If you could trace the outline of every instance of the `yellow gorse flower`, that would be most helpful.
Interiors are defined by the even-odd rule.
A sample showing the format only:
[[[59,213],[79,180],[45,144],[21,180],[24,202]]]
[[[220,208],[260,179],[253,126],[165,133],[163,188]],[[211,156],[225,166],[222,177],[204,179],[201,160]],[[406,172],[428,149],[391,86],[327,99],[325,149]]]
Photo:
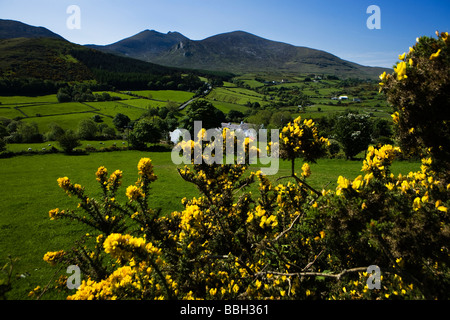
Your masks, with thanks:
[[[406,71],[406,62],[402,61],[403,62],[398,63],[394,70],[397,75],[397,80],[400,81],[407,78]]]
[[[150,158],[143,158],[139,161],[138,165],[139,175],[140,175],[150,181],[155,181],[157,178],[153,171],[153,167],[152,162]]]
[[[71,185],[70,179],[68,177],[58,178],[57,180],[59,187],[66,191],[68,191]]]
[[[305,178],[309,177],[311,174],[311,169],[308,163],[304,163],[302,167],[302,176]]]
[[[399,114],[398,112],[394,112],[391,116],[393,120],[393,122],[397,124],[399,121]]]
[[[135,186],[129,186],[126,191],[126,196],[127,196],[129,200],[134,201],[139,199],[145,196],[141,189]]]
[[[106,180],[107,173],[107,169],[103,166],[99,167],[96,173],[98,183]]]
[[[429,59],[432,60],[434,60],[439,57],[440,53],[441,53],[442,49],[440,49],[435,53],[431,54]]]
[[[48,252],[44,255],[43,260],[53,266],[54,265],[65,255],[65,253],[62,249],[61,251],[53,252]]]

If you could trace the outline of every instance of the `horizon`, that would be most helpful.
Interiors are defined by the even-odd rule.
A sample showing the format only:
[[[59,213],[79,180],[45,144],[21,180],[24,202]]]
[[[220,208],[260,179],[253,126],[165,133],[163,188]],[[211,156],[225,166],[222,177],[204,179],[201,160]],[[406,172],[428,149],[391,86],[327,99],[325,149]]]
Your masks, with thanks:
[[[148,30],[153,30],[160,33],[177,32],[192,40],[202,40],[216,35],[237,31],[243,31],[268,40],[285,43],[295,46],[311,48],[328,52],[342,59],[362,65],[391,68],[398,61],[397,57],[414,44],[417,37],[424,36],[434,36],[434,31],[450,31],[450,2],[443,0],[430,0],[425,3],[406,5],[385,0],[369,1],[325,1],[282,0],[275,3],[267,0],[257,1],[244,1],[230,0],[225,5],[213,0],[206,6],[203,1],[194,0],[187,3],[181,0],[163,1],[134,1],[132,5],[128,2],[120,0],[76,0],[43,0],[39,1],[17,0],[9,2],[0,2],[0,19],[19,21],[29,25],[46,28],[71,42],[78,44],[108,45]],[[67,22],[71,15],[68,9],[73,4],[80,8],[80,28],[68,29]],[[379,18],[379,29],[369,29],[367,22],[372,18],[374,12],[367,13],[370,5],[377,5],[381,11]]]

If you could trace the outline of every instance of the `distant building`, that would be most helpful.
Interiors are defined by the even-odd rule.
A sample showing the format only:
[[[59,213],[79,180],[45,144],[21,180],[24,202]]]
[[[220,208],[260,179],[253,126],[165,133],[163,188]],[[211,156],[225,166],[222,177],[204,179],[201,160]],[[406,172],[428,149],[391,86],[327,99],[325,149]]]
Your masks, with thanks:
[[[257,131],[251,130],[250,124],[242,122],[240,124],[222,123],[222,131],[223,129],[223,128],[227,128],[233,131],[238,132],[243,132],[246,138],[247,137],[253,139],[257,138],[254,133]]]
[[[339,100],[348,100],[348,96],[341,96],[340,95]]]
[[[252,130],[251,125],[243,122],[240,123],[242,124],[223,123],[221,124],[221,128],[216,129],[221,131],[225,128],[227,128],[235,132],[243,132],[244,135],[247,139],[247,137],[251,139],[256,139],[257,138],[256,134],[255,136],[256,130]],[[178,127],[177,129],[169,133],[170,137],[170,141],[176,144],[183,138],[183,133]]]

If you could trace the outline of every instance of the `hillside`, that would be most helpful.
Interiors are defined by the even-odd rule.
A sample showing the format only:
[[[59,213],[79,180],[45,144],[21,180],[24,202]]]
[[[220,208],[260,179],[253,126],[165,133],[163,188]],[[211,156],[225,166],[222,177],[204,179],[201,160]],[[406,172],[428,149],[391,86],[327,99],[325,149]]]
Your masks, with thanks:
[[[20,91],[26,87],[30,87],[29,80],[38,81],[40,85],[33,85],[33,91],[43,89],[44,81],[50,81],[50,83],[95,80],[99,84],[112,86],[118,89],[149,89],[148,84],[153,83],[161,89],[173,89],[182,83],[185,89],[196,90],[202,84],[198,78],[182,77],[182,74],[188,72],[174,68],[154,64],[135,59],[125,57],[107,53],[77,45],[64,40],[48,38],[16,38],[0,40],[0,94],[11,94],[15,92],[19,94],[29,94],[28,88],[25,93]],[[51,93],[56,89],[50,89],[41,93]]]
[[[30,38],[52,38],[59,39],[63,40],[64,38],[57,34],[43,27],[36,27],[28,25],[18,21],[0,19],[0,39],[10,39],[23,37]]]
[[[32,78],[44,80],[63,81],[74,81],[93,80],[94,76],[91,70],[85,65],[73,57],[70,52],[78,47],[64,40],[48,38],[16,38],[10,39],[0,40],[0,76],[12,78]]]
[[[160,34],[150,30],[112,45],[95,47],[100,50],[119,54],[163,65],[184,68],[226,71],[237,73],[260,72],[322,73],[346,77],[374,78],[387,69],[375,67],[366,67],[342,59],[324,51],[303,47],[299,47],[284,43],[268,40],[246,32],[238,31],[216,35],[199,41],[190,40],[177,33]],[[182,39],[168,49],[168,45],[178,38]],[[160,45],[165,42],[165,46]]]

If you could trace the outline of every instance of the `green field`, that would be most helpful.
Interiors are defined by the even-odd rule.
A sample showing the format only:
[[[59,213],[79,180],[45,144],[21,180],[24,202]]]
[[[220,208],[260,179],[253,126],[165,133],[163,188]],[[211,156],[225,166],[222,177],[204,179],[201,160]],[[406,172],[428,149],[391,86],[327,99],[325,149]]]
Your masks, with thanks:
[[[64,129],[69,129],[76,130],[80,121],[87,119],[91,119],[94,115],[100,115],[104,123],[113,128],[112,120],[117,113],[122,113],[128,116],[132,120],[136,120],[140,118],[142,114],[150,108],[165,107],[169,100],[179,105],[192,98],[194,94],[190,92],[168,90],[154,91],[135,91],[132,93],[144,96],[152,95],[153,99],[143,98],[138,98],[125,93],[109,92],[110,96],[122,99],[118,101],[90,102],[81,103],[77,102],[58,103],[56,95],[50,95],[34,97],[19,96],[7,97],[0,97],[0,118],[15,119],[20,119],[25,122],[36,123],[41,133],[48,132],[50,123],[55,123],[59,125]],[[103,92],[93,92],[100,95]]]
[[[256,92],[250,90],[239,88],[230,88],[220,87],[212,90],[210,94],[206,97],[210,100],[242,105],[246,104],[248,102],[258,102],[262,105],[264,104],[263,99],[264,95],[259,94]]]
[[[191,99],[194,95],[194,93],[181,91],[169,90],[146,90],[142,91],[132,91],[132,93],[141,96],[147,97],[154,100],[165,101],[172,101],[176,102],[181,103],[185,102]]]
[[[83,234],[91,230],[69,221],[49,221],[48,210],[56,208],[64,209],[77,207],[77,200],[69,197],[58,187],[56,179],[65,176],[85,187],[88,194],[94,197],[101,196],[95,176],[96,169],[103,164],[111,172],[117,169],[123,170],[123,183],[117,200],[125,201],[125,190],[127,186],[133,184],[137,177],[137,164],[140,158],[148,156],[152,159],[158,179],[152,186],[151,204],[152,208],[161,208],[164,215],[176,210],[182,210],[181,198],[199,196],[194,186],[184,181],[178,176],[175,165],[171,162],[170,153],[154,153],[131,151],[110,153],[96,153],[80,156],[69,156],[61,154],[55,154],[32,156],[20,156],[8,159],[0,159],[0,231],[0,262],[4,263],[8,254],[19,259],[15,266],[14,274],[19,276],[13,283],[13,289],[7,296],[11,299],[27,299],[27,293],[38,285],[42,286],[49,282],[56,272],[41,259],[46,252],[69,248]],[[340,174],[352,179],[360,174],[361,162],[335,159],[320,159],[317,164],[311,165],[312,175],[309,179],[311,185],[320,189],[327,185],[331,189],[336,188],[336,180]],[[412,162],[396,162],[391,169],[395,173],[407,173],[412,170],[418,170],[420,164]],[[290,163],[281,160],[278,174],[269,178],[274,182],[277,177],[289,174]],[[251,192],[257,193],[257,185],[250,187]],[[47,296],[46,298],[54,298],[63,299],[65,296]],[[253,170],[257,170],[260,166],[254,166]],[[296,166],[300,168],[301,162]]]

